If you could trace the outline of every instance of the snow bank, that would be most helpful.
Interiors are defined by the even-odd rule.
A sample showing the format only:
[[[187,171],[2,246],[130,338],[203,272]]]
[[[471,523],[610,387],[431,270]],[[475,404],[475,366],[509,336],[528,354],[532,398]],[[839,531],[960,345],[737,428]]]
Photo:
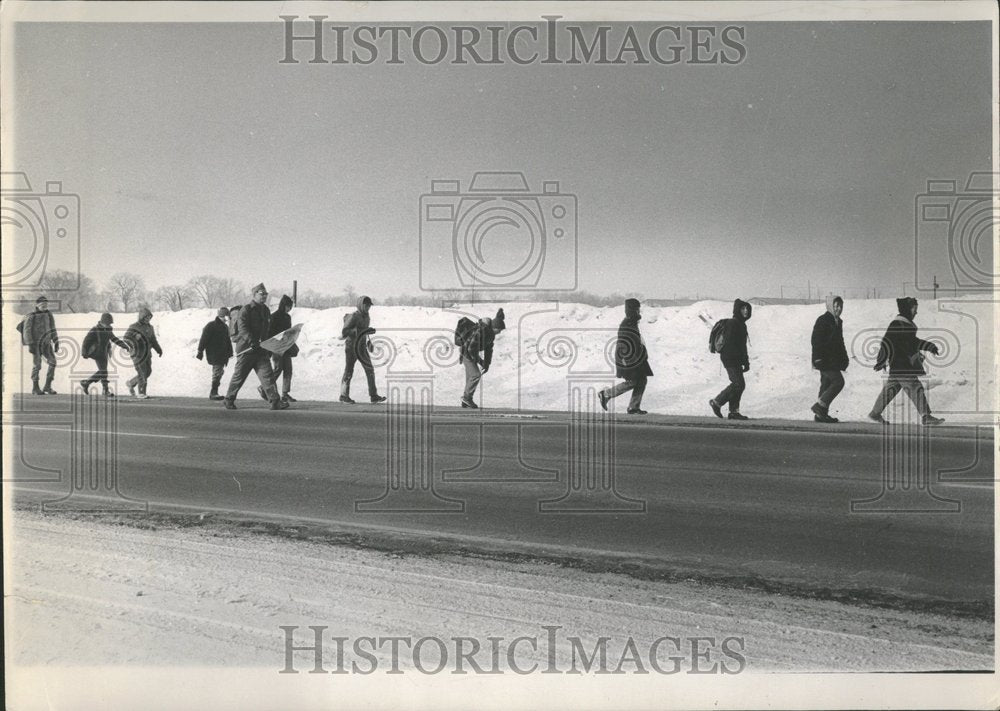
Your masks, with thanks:
[[[566,410],[572,406],[592,408],[593,389],[614,381],[610,353],[623,310],[575,304],[513,304],[504,304],[508,329],[498,337],[491,371],[484,377],[480,399],[486,407]],[[995,409],[994,318],[992,302],[961,299],[925,301],[917,318],[921,337],[939,342],[942,355],[927,359],[932,410],[954,421],[987,421]],[[718,357],[707,352],[708,332],[716,319],[731,316],[731,303],[705,301],[682,307],[644,308],[641,328],[654,372],[643,403],[646,410],[664,414],[709,414],[706,402],[727,383]],[[458,405],[464,379],[451,338],[459,316],[492,316],[499,304],[474,304],[446,310],[422,307],[373,307],[372,318],[379,390],[388,391],[387,379],[427,385],[435,405]],[[818,374],[810,368],[810,335],[815,318],[823,312],[823,305],[774,305],[756,304],[749,326],[751,365],[742,410],[751,417],[807,418],[818,387]],[[161,359],[154,356],[150,395],[203,397],[208,394],[210,366],[194,357],[202,328],[214,315],[212,308],[156,313],[153,323],[165,353]],[[845,340],[853,361],[846,374],[847,385],[831,412],[844,419],[863,420],[881,385],[881,376],[871,368],[881,335],[896,310],[894,300],[848,301],[844,314]],[[303,323],[292,391],[300,400],[336,400],[343,367],[343,343],[339,337],[347,307],[321,310],[299,308],[292,311],[293,323]],[[99,314],[55,314],[63,350],[54,386],[58,392],[69,392],[70,379],[78,380],[94,371],[92,360],[79,362],[79,345]],[[31,357],[19,343],[15,316],[4,320],[5,381],[30,390]],[[112,367],[118,379],[117,391],[124,392],[123,380],[134,374],[128,357],[117,349]],[[358,401],[366,400],[364,374],[357,368],[351,393]],[[120,336],[136,317],[132,314],[115,314],[115,333]],[[256,378],[252,375],[241,396],[255,397]],[[624,411],[624,397],[615,404]]]

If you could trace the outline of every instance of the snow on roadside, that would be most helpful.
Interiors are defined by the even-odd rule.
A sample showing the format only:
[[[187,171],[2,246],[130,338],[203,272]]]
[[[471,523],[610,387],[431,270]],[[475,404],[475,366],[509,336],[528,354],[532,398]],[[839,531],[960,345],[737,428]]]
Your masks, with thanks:
[[[311,643],[307,625],[326,625],[329,637],[433,636],[446,641],[457,635],[485,641],[490,635],[512,640],[523,634],[542,638],[538,650],[523,644],[516,652],[520,668],[546,664],[545,624],[561,628],[555,649],[558,668],[570,667],[570,635],[579,635],[589,650],[599,636],[609,636],[612,665],[629,637],[644,651],[659,636],[741,638],[746,671],[992,669],[992,628],[977,620],[920,612],[856,607],[837,602],[789,598],[760,592],[637,579],[530,562],[512,563],[454,556],[400,555],[254,533],[243,527],[208,521],[201,528],[160,519],[123,526],[110,519],[45,515],[23,510],[14,512],[5,546],[12,554],[5,583],[8,663],[14,666],[46,664],[47,675],[73,665],[169,665],[267,668],[276,673],[285,664],[284,624],[298,627],[297,646]],[[376,652],[380,675],[391,667],[386,646]],[[313,667],[312,652],[297,653],[295,664],[307,671]],[[413,670],[405,653],[399,666]],[[327,669],[336,664],[331,644]],[[731,671],[738,659],[724,659]]]
[[[400,306],[372,308],[378,384],[384,391],[387,377],[417,373],[432,381],[434,404],[457,405],[464,379],[452,343],[453,328],[460,315],[489,316],[504,305],[508,330],[498,337],[493,366],[482,382],[481,403],[490,407],[567,410],[571,387],[601,385],[615,380],[606,355],[622,316],[622,309],[573,304],[470,304],[452,309]],[[928,359],[931,408],[955,422],[985,419],[971,414],[994,411],[996,394],[992,303],[967,299],[923,302],[917,321],[921,337],[943,343],[942,357]],[[707,352],[708,332],[714,321],[731,315],[731,303],[705,301],[682,307],[644,308],[641,327],[654,371],[643,406],[656,414],[709,415],[706,402],[727,383],[718,357]],[[814,320],[825,310],[822,305],[756,305],[749,325],[751,366],[742,410],[753,417],[812,418],[808,410],[816,395],[819,375],[810,368],[809,340]],[[202,327],[215,315],[212,309],[190,309],[177,312],[157,312],[153,321],[165,353],[162,359],[154,357],[150,393],[155,395],[204,397],[209,387],[209,366],[194,358]],[[881,376],[871,369],[879,338],[896,311],[894,300],[848,301],[844,314],[845,340],[853,361],[846,374],[847,385],[831,413],[849,421],[864,419],[881,385]],[[343,344],[338,335],[350,308],[292,310],[293,322],[303,324],[292,392],[300,400],[336,400],[343,367]],[[87,330],[97,321],[98,314],[56,314],[56,322],[64,348],[54,385],[58,392],[68,392],[71,377],[77,381],[93,372],[92,360],[69,367]],[[4,318],[4,352],[23,354],[23,359],[5,358],[5,375],[29,390],[30,355],[17,341],[16,318]],[[134,374],[127,356],[115,348],[119,393],[124,391],[123,381]],[[115,331],[120,337],[135,318],[133,314],[115,314]],[[351,395],[366,397],[363,372],[357,368]]]

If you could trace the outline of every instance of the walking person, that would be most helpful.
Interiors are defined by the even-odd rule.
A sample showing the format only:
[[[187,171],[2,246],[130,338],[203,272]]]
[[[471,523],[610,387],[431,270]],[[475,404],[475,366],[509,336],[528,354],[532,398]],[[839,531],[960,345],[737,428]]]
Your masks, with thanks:
[[[83,341],[81,355],[85,358],[94,360],[97,366],[95,374],[79,383],[85,394],[89,394],[89,386],[100,381],[105,397],[115,397],[114,393],[110,390],[108,382],[108,362],[110,355],[110,348],[112,343],[130,352],[129,344],[115,336],[112,329],[113,319],[112,314],[104,312],[101,316],[97,324],[89,330]]]
[[[293,372],[293,364],[292,359],[298,355],[299,351],[297,344],[293,344],[289,349],[282,354],[271,354],[273,374],[276,387],[279,374],[282,378],[281,400],[287,403],[296,402],[295,398],[290,395],[290,390]],[[274,336],[292,327],[290,312],[293,306],[292,298],[287,295],[283,295],[279,302],[278,310],[272,314],[269,332],[269,337]]]
[[[842,297],[830,295],[826,299],[826,310],[815,322],[811,338],[811,359],[813,367],[820,372],[820,387],[817,401],[811,407],[816,422],[835,423],[840,420],[829,415],[830,405],[843,389],[845,382],[842,373],[850,365],[844,341],[842,315],[844,304]]]
[[[57,394],[52,387],[56,364],[55,354],[60,350],[53,314],[49,311],[47,298],[43,295],[36,299],[34,310],[23,318],[17,327],[21,334],[22,345],[27,346],[33,362],[31,373],[32,395],[53,395]],[[47,370],[44,386],[39,388],[39,379],[43,359],[47,365]]]
[[[461,319],[456,330],[456,343],[459,347],[460,359],[465,371],[465,386],[460,403],[462,408],[478,409],[478,405],[474,402],[473,397],[484,373],[488,372],[492,362],[494,344],[496,335],[505,329],[505,313],[501,307],[493,318],[485,317],[476,322],[466,318]]]
[[[369,355],[373,348],[368,337],[376,331],[370,327],[370,317],[369,312],[373,304],[372,300],[367,296],[363,296],[358,300],[357,309],[346,321],[342,331],[342,336],[345,340],[345,370],[342,378],[340,402],[355,404],[354,400],[350,398],[350,387],[355,365],[359,361],[366,375],[370,402],[375,403],[385,402],[386,398],[378,394],[375,380],[374,369]]]
[[[235,317],[231,316],[237,323],[231,325],[230,333],[236,353],[236,363],[224,401],[226,409],[236,410],[235,401],[239,391],[250,372],[255,371],[272,410],[288,409],[289,403],[281,401],[277,394],[268,351],[260,347],[260,343],[268,337],[271,315],[266,303],[268,294],[264,285],[261,283],[253,287],[251,302],[241,307]]]
[[[147,399],[147,385],[152,369],[151,363],[152,352],[156,351],[158,357],[162,357],[163,352],[151,323],[153,315],[149,308],[142,307],[138,314],[138,320],[127,328],[123,338],[130,350],[132,361],[137,375],[126,382],[130,394],[138,399]],[[138,394],[135,392],[138,386]]]
[[[921,416],[922,425],[940,425],[945,420],[932,415],[920,377],[926,374],[923,365],[924,357],[922,351],[929,351],[935,355],[939,355],[939,349],[934,343],[917,338],[917,328],[914,322],[918,309],[917,299],[910,297],[896,299],[899,313],[890,323],[882,340],[874,368],[877,372],[888,368],[888,377],[869,414],[869,419],[882,424],[889,424],[881,414],[901,390],[905,391]]]
[[[722,405],[729,405],[728,420],[745,420],[750,419],[740,413],[741,397],[746,388],[744,374],[749,371],[749,360],[747,348],[748,332],[746,323],[752,316],[752,305],[737,298],[734,302],[732,318],[725,320],[722,346],[718,351],[730,382],[730,384],[708,403],[716,417],[723,418]]]
[[[630,298],[625,301],[625,317],[619,326],[615,352],[616,377],[623,378],[624,382],[600,391],[598,396],[602,409],[607,410],[608,401],[626,392],[632,392],[627,410],[628,414],[644,415],[648,413],[641,409],[641,402],[648,380],[653,374],[648,362],[648,353],[638,327],[641,316],[641,303],[636,299]]]
[[[209,399],[217,401],[225,398],[218,393],[225,367],[233,354],[233,349],[229,334],[229,327],[226,322],[226,318],[230,315],[230,310],[222,306],[218,311],[216,317],[204,326],[198,346],[196,358],[202,360],[207,351],[208,364],[212,366],[211,386]]]

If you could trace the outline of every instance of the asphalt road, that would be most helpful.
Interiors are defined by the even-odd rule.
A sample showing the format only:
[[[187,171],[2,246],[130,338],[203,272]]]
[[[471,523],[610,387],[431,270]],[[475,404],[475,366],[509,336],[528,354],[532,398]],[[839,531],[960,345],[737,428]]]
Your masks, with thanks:
[[[859,597],[986,604],[993,600],[994,441],[990,428],[943,428],[927,431],[929,454],[917,452],[917,438],[887,439],[876,425],[821,426],[803,422],[757,421],[739,425],[715,419],[589,415],[575,422],[566,414],[444,410],[402,411],[381,406],[300,403],[285,412],[270,412],[262,401],[244,398],[234,413],[206,400],[170,398],[115,403],[117,438],[100,435],[101,399],[77,401],[59,397],[29,399],[5,418],[6,481],[13,481],[16,503],[48,502],[47,508],[127,508],[118,493],[161,511],[207,512],[350,531],[388,532],[400,539],[431,539],[468,550],[504,551],[603,564],[620,570],[650,568],[678,577],[800,591],[845,591]],[[118,494],[114,489],[108,462],[117,461]]]

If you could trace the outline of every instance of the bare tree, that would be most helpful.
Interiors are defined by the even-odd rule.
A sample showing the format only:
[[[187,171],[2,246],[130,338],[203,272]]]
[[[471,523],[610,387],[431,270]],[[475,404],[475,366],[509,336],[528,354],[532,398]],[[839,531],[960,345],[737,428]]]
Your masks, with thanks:
[[[190,306],[192,300],[189,288],[185,285],[171,285],[158,288],[154,295],[154,302],[171,311],[179,311]]]
[[[145,290],[144,283],[141,277],[135,274],[127,272],[120,272],[111,276],[108,283],[108,290],[121,304],[124,311],[129,311],[143,299]]]
[[[211,307],[220,305],[221,300],[219,292],[220,290],[220,278],[210,275],[200,275],[189,280],[186,286],[191,293],[193,299],[200,305],[206,307]]]
[[[58,302],[58,311],[69,312],[84,312],[103,308],[97,293],[94,281],[85,275],[65,270],[47,270],[40,281],[39,288],[41,292],[48,292],[49,301]]]
[[[247,302],[247,297],[243,284],[236,280],[229,278],[224,279],[220,279],[218,285],[218,293],[221,300],[220,306],[232,305]]]

